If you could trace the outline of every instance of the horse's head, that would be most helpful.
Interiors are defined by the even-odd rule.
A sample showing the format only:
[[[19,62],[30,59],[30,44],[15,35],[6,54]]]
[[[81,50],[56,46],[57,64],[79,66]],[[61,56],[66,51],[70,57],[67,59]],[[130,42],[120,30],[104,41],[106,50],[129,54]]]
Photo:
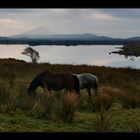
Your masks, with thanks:
[[[31,97],[35,97],[36,93],[35,90],[33,90],[29,88],[28,87],[27,94]]]
[[[35,97],[36,93],[35,91],[36,89],[40,84],[40,76],[37,75],[31,82],[27,90],[27,94],[31,97]]]

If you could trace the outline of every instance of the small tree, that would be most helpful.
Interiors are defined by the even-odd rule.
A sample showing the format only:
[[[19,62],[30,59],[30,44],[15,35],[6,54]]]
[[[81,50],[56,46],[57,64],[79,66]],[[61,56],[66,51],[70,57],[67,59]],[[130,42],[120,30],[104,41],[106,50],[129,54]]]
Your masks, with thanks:
[[[38,52],[30,47],[26,47],[28,48],[25,48],[23,52],[21,53],[30,57],[31,57],[32,61],[32,63],[37,63],[38,59],[39,61],[40,55],[39,57],[39,52]]]

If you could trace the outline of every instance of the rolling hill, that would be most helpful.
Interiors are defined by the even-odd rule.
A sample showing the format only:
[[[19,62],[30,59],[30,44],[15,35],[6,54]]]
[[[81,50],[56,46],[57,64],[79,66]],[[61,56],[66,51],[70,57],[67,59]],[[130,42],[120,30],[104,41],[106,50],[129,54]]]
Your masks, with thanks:
[[[60,34],[53,31],[47,28],[41,27],[39,27],[23,33],[16,35],[5,37],[0,37],[0,44],[28,44],[32,46],[37,45],[64,45],[68,46],[73,45],[124,45],[128,43],[128,42],[132,42],[135,41],[140,42],[140,37],[125,38],[114,38],[106,36],[102,36],[94,34],[87,33],[79,34]]]

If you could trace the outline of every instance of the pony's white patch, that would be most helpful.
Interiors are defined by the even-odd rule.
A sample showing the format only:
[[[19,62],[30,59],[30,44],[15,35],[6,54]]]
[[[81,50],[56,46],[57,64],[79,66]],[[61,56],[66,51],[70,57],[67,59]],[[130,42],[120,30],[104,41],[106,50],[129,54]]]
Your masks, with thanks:
[[[87,87],[88,83],[91,83],[91,85],[96,85],[94,83],[98,84],[96,83],[98,83],[98,78],[96,76],[89,73],[86,73],[82,74],[76,74],[78,75],[74,74],[75,75],[78,77],[79,81],[80,89],[88,88]],[[95,87],[91,87],[89,88],[93,88]]]

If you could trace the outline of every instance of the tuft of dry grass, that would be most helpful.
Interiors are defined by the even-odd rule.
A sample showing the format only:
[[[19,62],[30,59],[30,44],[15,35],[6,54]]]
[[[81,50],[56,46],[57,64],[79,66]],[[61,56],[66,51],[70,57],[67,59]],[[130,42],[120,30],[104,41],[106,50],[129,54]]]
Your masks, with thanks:
[[[54,102],[55,103],[53,94],[45,93],[47,94],[42,93],[35,98],[37,99],[34,99],[30,98],[29,100],[31,108],[30,115],[34,116],[36,118],[49,117],[49,114],[50,116],[52,110],[54,106]]]
[[[0,82],[0,104],[6,104],[7,102],[7,100],[9,96],[10,88],[9,90],[9,85],[7,81],[1,79]]]
[[[138,96],[134,93],[126,91],[126,92],[121,93],[121,100],[124,108],[132,108],[135,109],[138,105],[139,107],[140,101],[140,97]]]
[[[17,104],[19,95],[19,92],[17,91],[12,91],[11,95],[10,93],[8,98],[7,101],[7,111],[9,112],[13,112],[14,111],[15,112],[17,108]]]
[[[140,123],[136,122],[134,122],[130,124],[133,132],[140,132]]]
[[[94,127],[96,131],[111,131],[109,129],[111,125],[111,116],[110,118],[107,112],[103,107],[100,111],[100,112],[97,113],[95,122],[94,123]]]
[[[68,122],[68,123],[72,122],[73,118],[74,120],[74,115],[77,109],[79,104],[79,100],[78,95],[75,94],[77,93],[72,92],[68,92],[66,93],[61,95],[60,100],[58,111],[58,114],[61,119],[66,123]]]
[[[112,90],[106,88],[102,88],[102,90],[100,90],[98,95],[96,96],[92,96],[91,100],[89,100],[89,105],[91,109],[93,112],[97,111],[101,111],[102,107],[105,111],[106,110],[110,109],[112,105],[114,102],[114,95],[112,91]]]

